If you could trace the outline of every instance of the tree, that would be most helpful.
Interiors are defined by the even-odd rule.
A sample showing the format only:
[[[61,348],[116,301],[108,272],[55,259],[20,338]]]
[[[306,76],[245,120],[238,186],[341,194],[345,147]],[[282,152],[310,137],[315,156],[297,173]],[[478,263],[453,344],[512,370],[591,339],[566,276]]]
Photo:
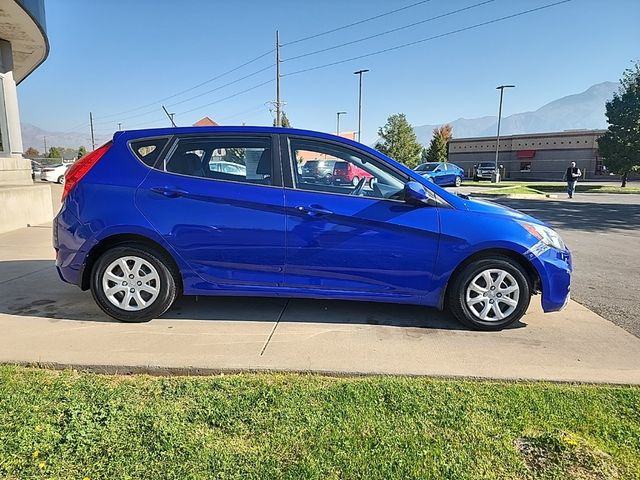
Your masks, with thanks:
[[[287,128],[291,128],[291,124],[285,112],[281,112],[281,121],[282,127]],[[276,126],[277,120],[278,119],[274,119],[273,124],[273,126]]]
[[[24,156],[28,158],[35,158],[39,156],[41,154],[40,153],[37,149],[33,147],[29,147],[24,153]]]
[[[77,159],[79,159],[83,157],[83,156],[87,154],[87,151],[85,147],[84,146],[80,146],[77,153]]]
[[[447,162],[448,156],[448,144],[452,137],[452,125],[446,124],[433,130],[433,136],[428,148],[424,149],[422,157],[422,162]]]
[[[381,141],[376,143],[375,148],[384,154],[389,156],[411,168],[416,167],[420,159],[420,155],[422,147],[418,142],[412,127],[406,118],[405,114],[400,113],[389,116],[386,124],[377,131]]]
[[[609,125],[604,135],[598,139],[598,147],[606,166],[610,171],[622,175],[621,187],[625,187],[629,173],[640,170],[640,63],[635,63],[633,67],[625,70],[619,91],[614,94],[613,99],[606,103],[606,115]]]
[[[56,147],[51,147],[47,156],[47,157],[51,159],[62,159],[62,154],[60,148]]]

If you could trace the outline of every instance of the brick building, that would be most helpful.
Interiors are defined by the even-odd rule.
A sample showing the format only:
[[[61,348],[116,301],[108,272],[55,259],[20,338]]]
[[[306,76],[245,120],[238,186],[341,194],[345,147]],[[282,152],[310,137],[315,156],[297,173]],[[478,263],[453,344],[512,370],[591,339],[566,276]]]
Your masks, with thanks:
[[[598,151],[597,140],[605,130],[577,130],[535,134],[501,136],[500,140],[498,164],[502,166],[503,179],[528,180],[561,180],[569,163],[575,161],[586,179],[600,179],[605,173]],[[462,168],[470,178],[473,173],[473,166],[481,162],[495,162],[496,137],[478,137],[476,138],[455,138],[450,141],[449,146],[448,160]]]

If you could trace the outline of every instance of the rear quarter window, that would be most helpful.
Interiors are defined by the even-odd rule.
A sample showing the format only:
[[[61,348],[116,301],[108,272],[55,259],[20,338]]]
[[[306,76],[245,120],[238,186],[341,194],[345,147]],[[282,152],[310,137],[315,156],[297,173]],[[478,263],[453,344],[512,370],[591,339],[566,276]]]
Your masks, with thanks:
[[[168,144],[169,139],[165,137],[159,138],[137,140],[130,142],[131,150],[138,159],[150,167],[154,167],[156,164],[164,148]]]

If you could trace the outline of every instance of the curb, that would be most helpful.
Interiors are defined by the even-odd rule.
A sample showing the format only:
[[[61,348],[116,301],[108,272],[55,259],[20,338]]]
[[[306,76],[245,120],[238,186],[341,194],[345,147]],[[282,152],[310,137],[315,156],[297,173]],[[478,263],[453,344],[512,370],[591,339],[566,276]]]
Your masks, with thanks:
[[[290,374],[295,375],[322,376],[334,378],[357,378],[378,377],[401,378],[418,378],[440,380],[504,383],[538,383],[580,385],[603,385],[637,387],[637,383],[628,382],[594,381],[575,380],[568,377],[555,379],[547,378],[519,376],[504,376],[476,375],[424,373],[426,374],[407,373],[399,374],[374,372],[313,369],[279,368],[254,366],[245,368],[224,367],[220,368],[202,367],[175,367],[163,366],[87,364],[42,362],[2,361],[0,365],[10,365],[28,368],[40,368],[58,371],[70,370],[81,373],[90,373],[99,375],[116,376],[146,375],[154,377],[210,377],[230,375]]]
[[[500,198],[523,199],[543,200],[550,199],[557,199],[559,195],[553,194],[496,194],[480,192],[478,193],[472,193],[467,194],[470,196],[477,197]]]

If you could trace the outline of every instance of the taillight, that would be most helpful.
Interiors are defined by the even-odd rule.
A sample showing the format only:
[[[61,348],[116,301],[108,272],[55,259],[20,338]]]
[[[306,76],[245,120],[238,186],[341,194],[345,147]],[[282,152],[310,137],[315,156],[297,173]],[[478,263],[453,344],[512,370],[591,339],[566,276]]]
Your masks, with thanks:
[[[61,200],[63,201],[69,193],[77,184],[112,146],[112,142],[110,141],[76,161],[72,166],[70,166],[65,174],[65,181],[64,188]]]

